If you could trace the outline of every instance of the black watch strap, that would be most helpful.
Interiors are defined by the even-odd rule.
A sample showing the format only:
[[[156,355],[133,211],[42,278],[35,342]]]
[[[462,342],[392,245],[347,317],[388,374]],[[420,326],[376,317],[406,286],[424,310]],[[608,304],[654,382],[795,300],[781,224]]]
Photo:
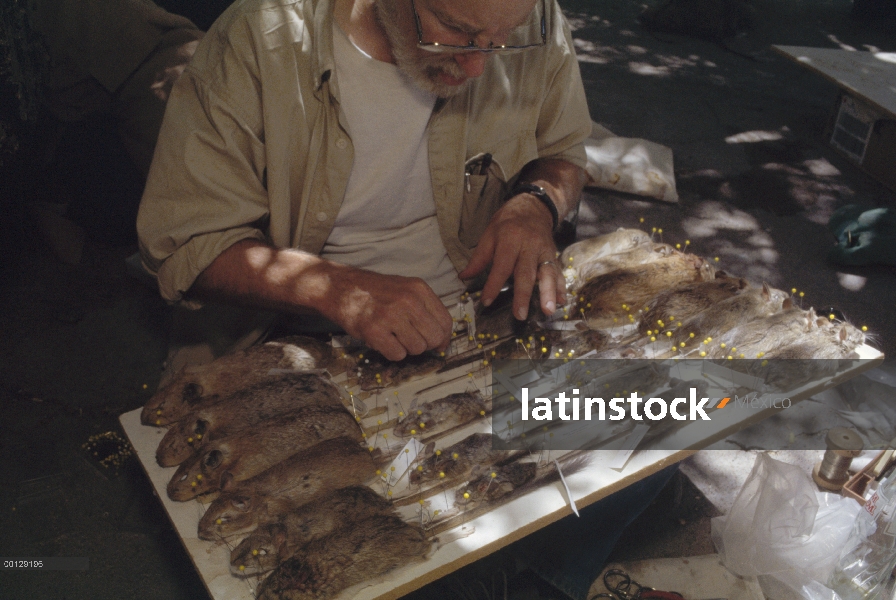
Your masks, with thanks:
[[[513,187],[510,198],[525,192],[534,196],[547,207],[551,214],[553,226],[552,231],[557,233],[559,226],[559,213],[556,205],[553,200],[545,190],[540,186],[531,183],[523,182],[519,182]]]

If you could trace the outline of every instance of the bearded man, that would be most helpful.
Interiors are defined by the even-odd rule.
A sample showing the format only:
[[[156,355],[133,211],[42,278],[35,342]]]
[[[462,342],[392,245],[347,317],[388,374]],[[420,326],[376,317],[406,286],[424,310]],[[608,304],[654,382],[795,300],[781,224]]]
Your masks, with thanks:
[[[586,159],[582,143],[592,129],[570,33],[555,0],[244,0],[232,6],[215,22],[171,93],[138,219],[143,264],[156,275],[162,295],[172,302],[225,301],[325,319],[394,360],[448,346],[453,322],[446,308],[486,269],[482,300],[491,304],[511,275],[514,283],[513,311],[524,320],[536,282],[541,310],[550,314],[566,296],[552,235],[580,196]],[[522,592],[533,591],[525,575],[535,573],[535,591],[582,600],[623,528],[651,501],[675,470],[671,467],[601,501],[522,540],[481,567],[490,576],[529,567],[514,579]],[[452,582],[443,580],[419,591],[418,598],[446,597]]]
[[[582,142],[592,128],[569,31],[555,0],[247,0],[231,6],[211,28],[171,94],[137,221],[144,266],[156,276],[163,296],[170,301],[223,301],[296,314],[316,313],[393,360],[448,346],[453,322],[447,310],[474,278],[487,271],[482,298],[489,305],[512,275],[514,283],[513,314],[523,320],[536,282],[542,311],[550,314],[566,296],[551,234],[580,197],[585,159]]]

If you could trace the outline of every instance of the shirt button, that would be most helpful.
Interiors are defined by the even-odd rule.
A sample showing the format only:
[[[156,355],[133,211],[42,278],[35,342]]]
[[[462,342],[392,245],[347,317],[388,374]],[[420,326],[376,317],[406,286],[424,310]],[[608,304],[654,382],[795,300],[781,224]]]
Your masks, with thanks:
[[[328,216],[326,212],[320,211],[322,212],[318,212],[316,216],[318,221],[323,222],[327,220]]]
[[[348,144],[345,138],[338,138],[336,142],[336,147],[340,149],[344,149],[346,148]]]

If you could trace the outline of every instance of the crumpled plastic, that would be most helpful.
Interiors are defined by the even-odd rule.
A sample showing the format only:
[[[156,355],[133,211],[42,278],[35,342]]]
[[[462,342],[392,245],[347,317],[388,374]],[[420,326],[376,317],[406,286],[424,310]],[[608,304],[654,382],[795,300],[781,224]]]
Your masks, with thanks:
[[[740,576],[756,576],[765,595],[780,600],[800,599],[809,600],[837,600],[838,596],[825,585],[834,569],[861,507],[856,501],[835,494],[819,492],[811,478],[800,468],[774,459],[761,452],[728,515],[711,519],[712,539],[726,567]]]
[[[587,158],[586,172],[588,177],[586,185],[649,197],[668,202],[678,202],[679,198],[677,192],[673,164],[673,154],[670,148],[644,139],[619,137],[597,123],[592,122],[592,135],[584,141]]]

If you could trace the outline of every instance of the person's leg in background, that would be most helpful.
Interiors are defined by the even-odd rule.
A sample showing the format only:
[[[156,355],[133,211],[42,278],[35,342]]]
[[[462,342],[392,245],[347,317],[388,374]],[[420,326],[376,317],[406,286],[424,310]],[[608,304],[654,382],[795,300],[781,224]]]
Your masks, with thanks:
[[[622,489],[599,501],[580,510],[580,516],[570,515],[551,525],[530,535],[508,547],[506,551],[515,556],[533,572],[573,600],[584,600],[592,583],[602,570],[607,559],[626,527],[650,505],[676,472],[679,465],[675,464]]]

